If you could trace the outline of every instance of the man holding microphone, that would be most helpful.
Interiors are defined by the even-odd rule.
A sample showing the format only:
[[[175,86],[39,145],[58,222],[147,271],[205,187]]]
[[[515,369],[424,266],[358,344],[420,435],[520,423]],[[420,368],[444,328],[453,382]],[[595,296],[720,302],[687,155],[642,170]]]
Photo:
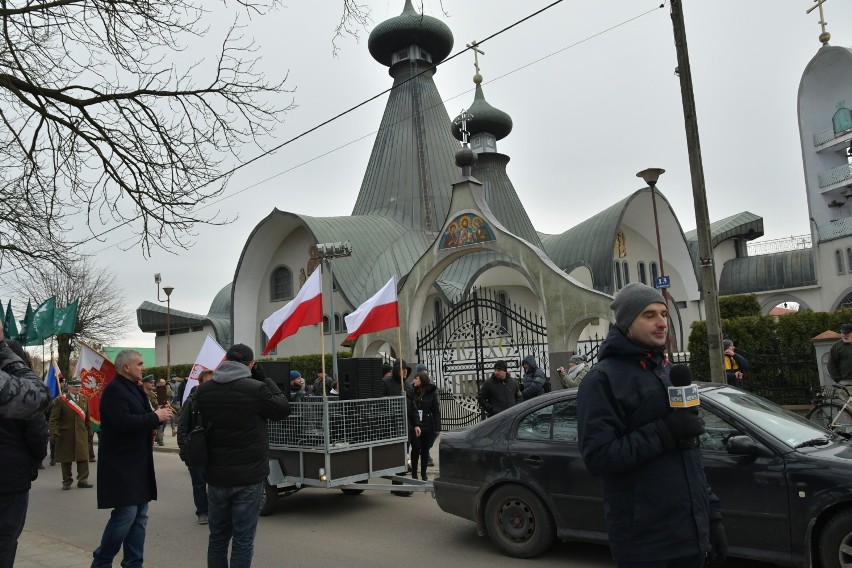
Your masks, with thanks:
[[[722,565],[728,552],[718,500],[707,485],[697,439],[705,430],[697,410],[669,400],[670,366],[664,355],[668,326],[668,312],[665,300],[659,291],[639,283],[632,283],[621,289],[612,304],[616,323],[601,346],[598,361],[581,383],[578,396],[578,424],[581,453],[587,469],[602,480],[606,519],[612,555],[620,568],[696,568]]]

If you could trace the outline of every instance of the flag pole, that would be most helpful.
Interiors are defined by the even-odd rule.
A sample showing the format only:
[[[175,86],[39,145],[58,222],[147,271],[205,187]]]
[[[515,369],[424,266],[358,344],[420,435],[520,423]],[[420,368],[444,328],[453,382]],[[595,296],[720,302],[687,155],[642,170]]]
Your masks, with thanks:
[[[325,338],[324,327],[321,321],[319,327],[321,338],[322,349],[321,360],[321,367],[323,375],[323,381],[322,379],[323,389],[323,396],[325,396],[325,374],[326,370],[325,357]]]
[[[401,326],[398,326],[398,355],[400,366],[400,370],[401,394],[405,394],[404,380],[402,375],[404,362],[402,354],[401,328]]]

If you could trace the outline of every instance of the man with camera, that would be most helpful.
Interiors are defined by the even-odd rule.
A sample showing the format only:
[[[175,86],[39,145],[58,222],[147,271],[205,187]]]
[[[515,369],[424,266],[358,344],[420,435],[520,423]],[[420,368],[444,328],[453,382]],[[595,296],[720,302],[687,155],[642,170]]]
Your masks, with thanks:
[[[284,420],[290,413],[290,406],[286,396],[271,379],[267,378],[259,364],[255,364],[253,350],[245,344],[236,344],[227,351],[225,359],[215,371],[212,379],[199,386],[195,396],[202,422],[207,429],[207,450],[206,480],[208,485],[208,525],[210,531],[207,562],[209,568],[251,566],[254,541],[265,481],[269,474],[268,457],[267,420]],[[228,557],[229,542],[231,546],[230,564]]]

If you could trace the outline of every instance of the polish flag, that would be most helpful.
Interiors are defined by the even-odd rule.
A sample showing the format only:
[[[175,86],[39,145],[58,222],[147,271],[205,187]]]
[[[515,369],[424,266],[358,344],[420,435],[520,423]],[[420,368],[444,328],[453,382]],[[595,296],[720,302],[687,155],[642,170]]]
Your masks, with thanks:
[[[307,280],[293,300],[264,320],[262,324],[262,329],[269,339],[263,351],[263,355],[267,355],[278,343],[297,332],[300,327],[322,323],[323,319],[322,292],[321,267],[317,267]]]
[[[184,405],[193,388],[198,385],[198,378],[202,371],[211,369],[215,370],[226,356],[226,352],[213,337],[208,334],[204,342],[188,377],[186,386],[180,403]]]
[[[399,317],[396,279],[392,276],[386,285],[349,315],[344,318],[348,330],[350,330],[350,334],[345,341],[354,341],[358,336],[399,326]]]

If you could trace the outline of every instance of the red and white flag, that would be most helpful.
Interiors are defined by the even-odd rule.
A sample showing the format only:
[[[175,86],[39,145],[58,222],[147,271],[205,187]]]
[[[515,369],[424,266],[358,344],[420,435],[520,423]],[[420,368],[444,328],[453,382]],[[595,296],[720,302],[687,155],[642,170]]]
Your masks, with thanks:
[[[322,292],[321,267],[317,267],[307,280],[293,300],[264,320],[262,324],[262,329],[269,339],[263,351],[263,355],[267,355],[278,343],[297,332],[300,327],[322,323],[323,319]]]
[[[354,341],[358,336],[399,326],[399,316],[396,279],[392,276],[386,285],[349,315],[344,317],[347,329],[351,332],[345,341]]]
[[[88,398],[90,419],[96,425],[100,425],[100,406],[101,394],[104,388],[116,375],[116,367],[107,357],[99,353],[87,345],[80,342],[80,354],[75,373],[82,383],[81,393]]]
[[[181,402],[181,405],[185,403],[193,388],[198,385],[198,378],[201,372],[205,370],[211,369],[215,370],[226,356],[226,350],[222,348],[214,338],[208,334],[204,342],[188,377]]]

